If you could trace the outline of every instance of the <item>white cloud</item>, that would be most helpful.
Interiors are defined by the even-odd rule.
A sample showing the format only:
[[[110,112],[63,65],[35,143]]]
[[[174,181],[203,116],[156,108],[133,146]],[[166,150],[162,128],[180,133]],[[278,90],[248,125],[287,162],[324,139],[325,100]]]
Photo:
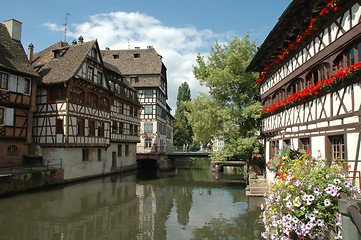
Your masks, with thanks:
[[[77,39],[81,34],[87,42],[97,38],[101,49],[108,47],[111,49],[125,49],[137,47],[144,48],[148,46],[153,46],[159,54],[163,56],[163,62],[167,68],[168,80],[168,103],[173,110],[173,114],[176,107],[176,100],[178,89],[181,83],[186,81],[190,87],[192,98],[196,98],[200,92],[208,92],[207,88],[199,85],[199,81],[194,78],[193,72],[193,66],[197,64],[196,59],[198,52],[209,52],[216,38],[228,38],[230,34],[221,35],[217,35],[210,30],[199,30],[192,26],[177,28],[163,25],[160,21],[153,17],[136,12],[111,12],[107,13],[97,14],[90,17],[88,22],[73,25],[69,27],[68,35]],[[63,27],[50,23],[45,24],[51,31],[63,31]]]

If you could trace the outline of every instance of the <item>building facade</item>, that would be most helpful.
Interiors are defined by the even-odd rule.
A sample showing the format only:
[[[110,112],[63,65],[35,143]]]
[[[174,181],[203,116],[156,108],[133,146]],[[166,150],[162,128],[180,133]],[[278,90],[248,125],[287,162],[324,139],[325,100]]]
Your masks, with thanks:
[[[12,19],[0,24],[0,117],[0,167],[15,167],[23,164],[23,156],[33,154],[32,127],[32,119],[35,108],[35,95],[37,82],[41,78],[32,67],[21,44],[21,31],[22,23],[16,20]]]
[[[50,161],[53,159],[57,161],[61,158],[64,171],[64,179],[69,180],[105,174],[124,169],[125,168],[136,168],[136,145],[139,141],[139,135],[140,121],[139,114],[141,106],[136,96],[136,91],[124,82],[120,73],[111,65],[104,66],[97,41],[84,42],[81,36],[79,42],[73,41],[72,45],[63,42],[59,42],[32,56],[33,60],[32,64],[43,80],[38,86],[36,97],[36,111],[34,115],[33,128],[35,142],[38,144],[37,153]]]
[[[140,133],[140,142],[137,147],[137,153],[166,152],[173,148],[173,123],[174,119],[170,112],[171,110],[167,103],[168,96],[167,93],[167,81],[166,68],[162,61],[162,57],[158,54],[154,48],[150,47],[146,49],[137,48],[129,50],[102,50],[102,56],[104,61],[116,66],[124,76],[137,91],[139,100],[143,107],[140,113],[141,122]]]
[[[360,2],[355,0],[317,1],[293,0],[280,18],[278,22],[261,46],[248,67],[247,71],[257,71],[261,74],[258,80],[260,84],[261,101],[263,105],[262,118],[262,133],[264,137],[266,161],[270,160],[283,144],[289,145],[293,148],[311,151],[314,157],[320,156],[330,161],[342,161],[347,163],[349,170],[360,171],[361,167],[359,163],[361,156],[360,150],[361,76],[360,70],[361,66],[361,9]]]

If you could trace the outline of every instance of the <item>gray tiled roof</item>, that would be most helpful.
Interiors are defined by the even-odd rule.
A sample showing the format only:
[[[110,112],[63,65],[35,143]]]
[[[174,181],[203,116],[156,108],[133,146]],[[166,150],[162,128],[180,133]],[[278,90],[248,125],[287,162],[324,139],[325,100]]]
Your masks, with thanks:
[[[0,23],[0,69],[7,71],[14,71],[28,75],[32,76],[39,77],[35,70],[31,67],[31,63],[29,62],[25,52],[23,48],[20,44],[13,41],[5,25]]]
[[[39,74],[43,77],[43,83],[55,83],[68,81],[70,79],[75,75],[81,65],[82,62],[96,42],[96,40],[92,41],[74,45],[69,45],[63,42],[59,42],[38,53],[34,54],[33,66],[37,69]],[[64,50],[65,52],[62,56],[58,58],[54,58],[54,50]]]
[[[138,76],[139,82],[131,85],[134,87],[156,87],[160,85],[161,76],[163,64],[162,60],[162,56],[157,53],[155,49],[150,47],[151,48],[143,49],[117,50],[101,50],[103,61],[107,62],[113,65],[117,66],[124,76]],[[139,57],[135,57],[135,54],[139,54]],[[119,56],[115,59],[114,56]]]

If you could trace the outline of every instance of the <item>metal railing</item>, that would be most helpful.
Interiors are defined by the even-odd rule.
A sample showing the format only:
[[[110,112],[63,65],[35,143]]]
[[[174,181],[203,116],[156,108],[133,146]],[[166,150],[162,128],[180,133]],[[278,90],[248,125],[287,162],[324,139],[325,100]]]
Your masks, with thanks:
[[[339,211],[342,215],[342,239],[345,240],[361,240],[361,200],[356,200],[348,198],[344,193],[341,193],[338,202]]]
[[[4,167],[0,167],[0,175],[13,175],[30,173],[34,172],[43,171],[51,169],[61,169],[62,167],[62,159],[43,159],[42,164],[42,165],[29,163],[21,165],[13,163],[14,162],[2,162],[2,166],[6,166]]]

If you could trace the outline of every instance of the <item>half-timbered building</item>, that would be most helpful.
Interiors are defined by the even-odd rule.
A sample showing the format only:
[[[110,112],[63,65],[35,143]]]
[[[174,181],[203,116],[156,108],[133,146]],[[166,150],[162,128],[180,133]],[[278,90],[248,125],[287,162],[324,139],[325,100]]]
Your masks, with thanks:
[[[140,138],[140,142],[137,147],[137,152],[141,153],[156,152],[163,152],[167,151],[173,147],[173,117],[170,112],[171,110],[166,101],[168,100],[167,89],[167,81],[166,68],[161,57],[152,46],[146,49],[142,49],[138,48],[126,50],[103,50],[102,54],[104,61],[117,66],[123,75],[137,91],[139,100],[143,107],[140,114],[141,119]]]
[[[248,71],[257,71],[261,74],[259,79],[261,99],[263,105],[262,116],[262,133],[264,137],[266,161],[270,159],[283,144],[291,145],[295,149],[303,149],[307,151],[312,151],[314,157],[320,156],[330,161],[339,160],[346,162],[352,171],[360,171],[361,167],[358,162],[361,158],[360,146],[361,80],[361,2],[356,0],[330,0],[326,1],[310,0],[294,0],[284,12],[275,26],[261,46],[248,67]]]
[[[40,77],[32,67],[21,44],[21,27],[22,23],[16,20],[12,19],[0,24],[0,117],[0,167],[20,166],[23,162],[23,155],[32,154],[33,145],[32,138],[32,116],[35,109],[35,99],[36,85]]]
[[[38,85],[36,100],[36,110],[33,127],[34,139],[39,146],[38,153],[46,158],[62,159],[65,179],[73,179],[98,175],[136,166],[136,145],[139,140],[137,132],[140,120],[137,113],[140,109],[140,105],[135,96],[137,92],[123,83],[120,73],[114,71],[111,66],[106,67],[103,63],[97,41],[84,42],[81,36],[79,42],[73,41],[72,45],[63,42],[59,42],[38,53],[34,54],[33,66],[42,77],[42,83]],[[113,122],[117,122],[117,132],[113,132],[114,128]],[[123,131],[119,131],[121,124]]]

